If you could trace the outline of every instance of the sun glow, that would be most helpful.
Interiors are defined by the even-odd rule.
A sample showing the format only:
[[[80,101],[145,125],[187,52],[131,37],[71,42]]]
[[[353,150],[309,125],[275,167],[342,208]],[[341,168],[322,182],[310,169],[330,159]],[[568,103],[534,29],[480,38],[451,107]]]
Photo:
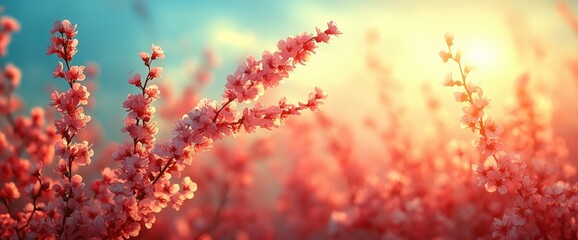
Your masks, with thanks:
[[[479,68],[488,70],[493,69],[497,69],[506,64],[504,60],[510,57],[509,54],[508,48],[496,41],[492,39],[478,39],[468,42],[468,44],[476,47],[466,48],[465,53],[463,58],[465,63],[474,65]]]

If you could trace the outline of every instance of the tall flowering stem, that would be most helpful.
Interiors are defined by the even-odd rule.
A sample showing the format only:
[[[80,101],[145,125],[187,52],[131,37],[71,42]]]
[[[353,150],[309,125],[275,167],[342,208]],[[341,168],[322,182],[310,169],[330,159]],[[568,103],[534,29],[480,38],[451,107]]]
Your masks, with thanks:
[[[456,81],[449,75],[444,82],[444,86],[464,88],[454,93],[457,102],[466,102],[462,123],[467,127],[478,134],[478,139],[472,143],[479,148],[482,158],[479,164],[472,165],[479,185],[484,185],[488,192],[498,192],[503,195],[509,192],[513,193],[513,207],[506,209],[501,218],[495,218],[492,224],[492,236],[496,238],[516,239],[521,238],[535,238],[548,239],[575,238],[578,230],[574,220],[578,210],[575,206],[578,202],[578,185],[571,186],[560,179],[554,182],[548,178],[540,177],[539,168],[529,168],[528,165],[532,166],[537,163],[523,161],[519,154],[504,151],[502,141],[502,128],[491,118],[484,118],[484,110],[490,103],[484,96],[481,88],[467,79],[468,75],[473,69],[469,64],[462,68],[461,58],[462,52],[453,53],[451,49],[454,37],[450,34],[444,35],[449,50],[438,53],[444,62],[451,60],[457,63],[460,69],[461,79]],[[554,162],[550,162],[547,167],[554,169]],[[524,102],[524,95],[519,96]],[[539,151],[535,146],[533,151]]]
[[[461,120],[463,126],[470,129],[478,134],[478,139],[473,142],[482,154],[482,164],[489,157],[493,158],[497,166],[472,165],[473,169],[477,172],[481,174],[480,183],[485,185],[487,191],[492,192],[497,191],[502,194],[515,190],[519,182],[528,177],[524,170],[526,166],[519,158],[518,154],[506,154],[503,150],[501,139],[501,135],[504,130],[491,118],[484,118],[484,111],[489,105],[489,100],[484,96],[482,88],[467,78],[474,68],[473,66],[468,64],[462,67],[462,60],[463,52],[458,50],[455,54],[452,50],[454,36],[449,33],[445,33],[445,39],[447,46],[447,51],[440,51],[439,54],[444,62],[453,61],[458,65],[460,72],[460,79],[454,80],[451,74],[447,75],[443,83],[444,86],[461,88],[461,90],[454,92],[455,101],[466,103]],[[496,177],[494,172],[507,175],[504,181],[498,181],[491,176]]]
[[[140,52],[140,57],[147,69],[147,74],[143,81],[141,74],[134,74],[128,79],[128,83],[139,89],[141,93],[135,94],[129,94],[123,104],[128,114],[125,119],[125,125],[121,131],[127,133],[132,140],[126,141],[113,153],[113,160],[120,162],[121,167],[113,171],[105,170],[103,181],[96,183],[95,188],[103,188],[97,186],[106,186],[103,197],[99,198],[106,213],[102,219],[110,223],[104,236],[111,237],[124,237],[137,236],[140,230],[140,223],[141,219],[149,229],[155,221],[154,214],[159,212],[162,208],[143,204],[139,206],[139,201],[148,193],[153,191],[152,187],[155,181],[151,181],[152,172],[159,171],[150,163],[156,161],[157,157],[151,152],[156,142],[155,135],[158,131],[157,124],[153,119],[156,109],[151,105],[161,96],[158,86],[149,82],[162,77],[163,67],[152,67],[153,61],[164,58],[164,51],[158,46],[152,45],[152,53]],[[176,185],[169,186],[173,194],[180,190],[181,195],[176,196],[180,204],[188,197],[192,199],[195,187],[190,180],[182,185]],[[164,199],[165,208],[168,199]]]
[[[55,183],[52,188],[58,198],[56,206],[62,222],[57,224],[58,234],[61,238],[70,238],[74,232],[79,230],[76,224],[82,213],[80,213],[88,199],[83,188],[84,184],[80,175],[73,173],[73,167],[86,165],[90,164],[93,153],[92,146],[87,141],[75,142],[74,138],[77,133],[85,128],[91,117],[84,113],[83,106],[87,105],[90,94],[85,86],[80,83],[86,78],[83,72],[84,66],[71,65],[72,60],[77,51],[78,41],[75,37],[77,33],[76,26],[71,24],[69,20],[55,21],[54,28],[49,32],[55,35],[50,38],[51,44],[47,51],[48,55],[56,54],[65,63],[59,62],[53,73],[53,77],[65,79],[70,88],[65,92],[54,91],[51,95],[51,105],[61,114],[61,118],[54,121],[57,132],[63,138],[55,144],[56,155],[59,160],[55,170],[62,179],[62,183]]]

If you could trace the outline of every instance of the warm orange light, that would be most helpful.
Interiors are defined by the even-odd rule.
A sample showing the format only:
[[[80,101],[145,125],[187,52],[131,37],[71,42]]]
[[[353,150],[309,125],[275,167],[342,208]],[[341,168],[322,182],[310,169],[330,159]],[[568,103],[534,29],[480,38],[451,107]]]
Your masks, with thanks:
[[[470,52],[470,57],[471,59],[473,64],[480,67],[487,68],[496,63],[498,58],[497,53],[497,48],[496,50],[494,46],[484,46],[486,47],[481,47],[474,50]]]
[[[511,58],[511,51],[508,51],[508,47],[505,46],[504,42],[508,42],[503,40],[498,42],[499,39],[486,39],[474,39],[468,42],[468,45],[477,46],[465,49],[465,53],[463,58],[466,63],[471,64],[475,66],[480,69],[489,70],[493,71],[500,70],[507,60]]]

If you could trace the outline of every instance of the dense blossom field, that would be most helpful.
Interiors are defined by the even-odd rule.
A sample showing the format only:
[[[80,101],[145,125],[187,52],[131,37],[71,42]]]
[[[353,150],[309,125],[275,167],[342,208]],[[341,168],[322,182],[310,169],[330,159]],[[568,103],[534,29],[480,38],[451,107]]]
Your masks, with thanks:
[[[489,48],[492,44],[471,45],[464,31],[452,32],[452,26],[423,41],[427,47],[419,46],[419,60],[393,53],[396,47],[388,43],[390,33],[367,27],[360,36],[347,28],[350,18],[324,19],[318,27],[295,22],[303,32],[275,36],[277,41],[259,46],[259,52],[231,60],[222,58],[214,46],[194,50],[199,59],[193,66],[177,63],[188,47],[137,40],[128,40],[141,49],[124,58],[135,69],[123,69],[114,81],[99,81],[102,76],[111,77],[107,62],[84,61],[83,52],[100,53],[84,43],[98,37],[64,12],[33,36],[42,40],[45,50],[34,55],[51,61],[51,71],[24,72],[37,62],[15,56],[19,64],[12,63],[14,47],[27,27],[22,23],[33,15],[15,14],[6,6],[0,14],[0,239],[445,239],[578,239],[578,123],[576,119],[578,86],[578,45],[548,45],[550,40],[521,29],[525,20],[510,18],[512,28],[507,38],[521,62],[504,64],[505,50]],[[562,1],[547,4],[571,42],[578,43],[578,12],[576,4]],[[154,5],[147,1],[132,1],[133,11],[148,26],[153,26]],[[438,73],[419,83],[399,78],[430,71],[416,66],[425,57]],[[484,72],[496,70],[495,61],[512,71],[498,79]],[[230,62],[236,63],[221,80],[218,69]],[[239,44],[244,39],[225,30],[224,37]],[[29,87],[42,88],[43,96],[29,93]],[[339,48],[354,49],[355,56],[342,54]],[[315,67],[322,68],[311,75],[301,73]],[[184,80],[170,81],[180,75],[170,71],[185,73]],[[348,44],[351,38],[357,38],[362,44]],[[119,91],[123,101],[111,101]],[[219,94],[205,96],[214,87]]]

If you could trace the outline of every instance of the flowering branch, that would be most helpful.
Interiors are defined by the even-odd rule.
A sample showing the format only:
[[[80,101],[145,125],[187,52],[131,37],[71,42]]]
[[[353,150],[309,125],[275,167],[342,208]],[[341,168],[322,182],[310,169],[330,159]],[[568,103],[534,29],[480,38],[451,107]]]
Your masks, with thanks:
[[[288,116],[299,115],[301,111],[306,109],[317,110],[326,96],[320,88],[316,88],[315,93],[310,94],[308,101],[297,105],[287,103],[284,97],[277,106],[264,107],[258,103],[251,107],[247,107],[242,112],[236,112],[234,101],[249,103],[256,100],[268,88],[277,86],[280,80],[287,77],[290,71],[295,68],[297,63],[304,64],[309,55],[313,53],[317,42],[327,42],[331,36],[341,34],[331,21],[323,32],[318,29],[317,35],[304,34],[279,41],[277,52],[264,52],[262,61],[250,57],[238,68],[236,73],[228,76],[222,103],[204,99],[190,112],[186,114],[177,122],[172,139],[168,142],[160,144],[155,143],[154,135],[158,131],[155,122],[151,120],[156,109],[150,105],[159,97],[160,93],[156,85],[147,86],[148,82],[160,77],[164,69],[158,67],[151,68],[152,60],[164,57],[164,53],[160,47],[153,45],[151,54],[140,52],[140,56],[149,71],[144,85],[137,73],[128,82],[141,89],[142,94],[128,96],[123,105],[129,113],[125,121],[123,132],[127,132],[133,140],[131,145],[125,143],[113,154],[113,159],[120,162],[122,167],[114,171],[116,181],[111,181],[108,187],[112,194],[112,200],[104,203],[105,214],[103,218],[107,224],[105,236],[137,236],[140,230],[140,222],[144,223],[147,228],[151,228],[156,219],[154,215],[170,204],[178,210],[185,199],[191,199],[197,187],[187,176],[180,185],[171,183],[172,177],[179,177],[186,166],[190,165],[196,152],[210,150],[213,142],[227,136],[238,134],[242,128],[249,133],[261,128],[271,129],[280,126]],[[122,209],[130,209],[124,213]]]
[[[52,189],[61,197],[61,201],[58,205],[62,215],[62,220],[57,234],[62,238],[66,236],[70,237],[74,231],[73,222],[68,225],[67,220],[77,210],[81,210],[83,206],[88,199],[82,189],[83,185],[81,175],[73,175],[73,163],[78,166],[82,166],[90,164],[93,153],[92,146],[86,141],[78,143],[73,143],[73,139],[78,132],[86,127],[86,124],[91,120],[90,116],[85,114],[82,107],[87,105],[90,94],[85,86],[79,83],[85,79],[83,71],[85,66],[71,66],[70,63],[77,51],[78,40],[75,37],[77,33],[76,29],[76,25],[72,25],[67,19],[62,21],[56,21],[53,28],[50,32],[52,34],[59,34],[51,38],[51,44],[47,51],[47,55],[55,54],[65,62],[66,71],[61,61],[53,72],[53,77],[58,78],[63,78],[68,84],[70,88],[66,93],[53,92],[51,96],[52,100],[51,106],[55,106],[56,110],[61,113],[62,118],[54,122],[58,134],[62,135],[62,140],[58,141],[55,146],[57,157],[60,158],[56,170],[64,180],[62,184],[55,184]]]

